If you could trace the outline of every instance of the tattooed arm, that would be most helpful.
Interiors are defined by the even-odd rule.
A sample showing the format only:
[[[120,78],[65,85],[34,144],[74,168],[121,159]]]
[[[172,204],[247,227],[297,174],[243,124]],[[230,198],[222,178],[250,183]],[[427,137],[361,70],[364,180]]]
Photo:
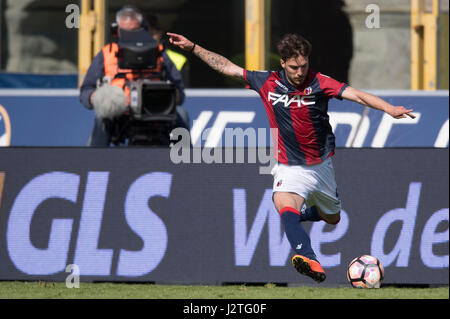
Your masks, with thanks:
[[[172,33],[166,33],[170,37],[169,42],[174,45],[182,49],[187,51],[191,51],[212,68],[222,74],[236,78],[243,79],[243,68],[240,67],[234,64],[226,58],[220,55],[213,52],[207,50],[196,44],[195,44],[183,36],[178,34]]]

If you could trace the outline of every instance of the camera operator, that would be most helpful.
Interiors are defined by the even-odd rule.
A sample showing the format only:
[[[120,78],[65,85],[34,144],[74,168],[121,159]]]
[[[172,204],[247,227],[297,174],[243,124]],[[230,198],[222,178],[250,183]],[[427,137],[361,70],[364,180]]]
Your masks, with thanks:
[[[96,114],[93,131],[89,140],[88,146],[110,146],[112,138],[111,126],[115,119],[108,115],[112,113],[121,114],[127,110],[130,103],[130,91],[125,85],[126,79],[118,77],[122,70],[119,67],[117,55],[119,49],[116,43],[109,43],[94,58],[88,70],[80,89],[80,100],[85,107],[89,109],[95,109]],[[160,57],[158,73],[161,77],[161,81],[169,80],[176,88],[176,116],[175,127],[181,127],[189,129],[189,121],[186,110],[180,106],[185,100],[184,87],[181,75],[174,64],[163,50]],[[128,31],[138,30],[148,26],[140,10],[133,6],[127,5],[117,12],[116,17],[117,28],[119,33],[122,29]],[[104,105],[106,100],[109,102],[107,115],[103,115],[97,111],[96,105],[101,103]],[[129,75],[134,76],[133,71],[129,70]],[[100,86],[101,83],[107,83],[107,85]]]

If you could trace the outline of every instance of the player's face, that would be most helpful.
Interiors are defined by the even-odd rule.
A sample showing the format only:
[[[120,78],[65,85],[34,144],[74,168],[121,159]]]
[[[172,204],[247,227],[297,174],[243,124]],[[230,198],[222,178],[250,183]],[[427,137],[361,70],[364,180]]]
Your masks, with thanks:
[[[131,19],[120,19],[119,22],[118,27],[119,25],[119,29],[130,30],[135,30],[140,28],[140,24],[139,20]]]
[[[305,80],[308,72],[309,66],[309,58],[298,55],[300,56],[290,58],[285,61],[281,59],[280,62],[282,67],[285,71],[288,81],[294,86],[300,86]]]

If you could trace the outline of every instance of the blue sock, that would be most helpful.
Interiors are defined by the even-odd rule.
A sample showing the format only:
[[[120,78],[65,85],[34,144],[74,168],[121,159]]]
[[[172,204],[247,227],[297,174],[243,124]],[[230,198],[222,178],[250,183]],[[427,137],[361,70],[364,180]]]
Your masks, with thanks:
[[[322,219],[319,214],[316,206],[312,206],[308,208],[307,209],[306,205],[302,207],[300,218],[301,221],[318,221],[322,220]]]
[[[294,209],[290,207],[285,207],[280,212],[282,222],[283,222],[286,235],[295,253],[306,257],[310,259],[317,260],[317,259],[312,248],[309,236],[303,228],[300,222],[300,213]]]

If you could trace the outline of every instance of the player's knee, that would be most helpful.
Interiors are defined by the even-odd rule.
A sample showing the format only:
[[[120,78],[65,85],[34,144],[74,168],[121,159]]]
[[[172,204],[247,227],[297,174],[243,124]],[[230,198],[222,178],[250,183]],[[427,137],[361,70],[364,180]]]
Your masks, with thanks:
[[[325,218],[324,219],[322,215],[322,219],[327,223],[333,225],[337,225],[340,221],[340,211],[339,213],[331,215],[329,215]]]
[[[304,201],[299,195],[291,193],[285,192],[274,192],[273,196],[272,197],[274,204],[276,208],[279,212],[286,207],[290,207],[296,209],[294,210],[299,211],[303,205]]]
[[[286,206],[279,210],[278,211],[281,219],[282,217],[283,219],[283,214],[288,215],[293,213],[299,216],[302,214],[296,209],[292,207]]]

